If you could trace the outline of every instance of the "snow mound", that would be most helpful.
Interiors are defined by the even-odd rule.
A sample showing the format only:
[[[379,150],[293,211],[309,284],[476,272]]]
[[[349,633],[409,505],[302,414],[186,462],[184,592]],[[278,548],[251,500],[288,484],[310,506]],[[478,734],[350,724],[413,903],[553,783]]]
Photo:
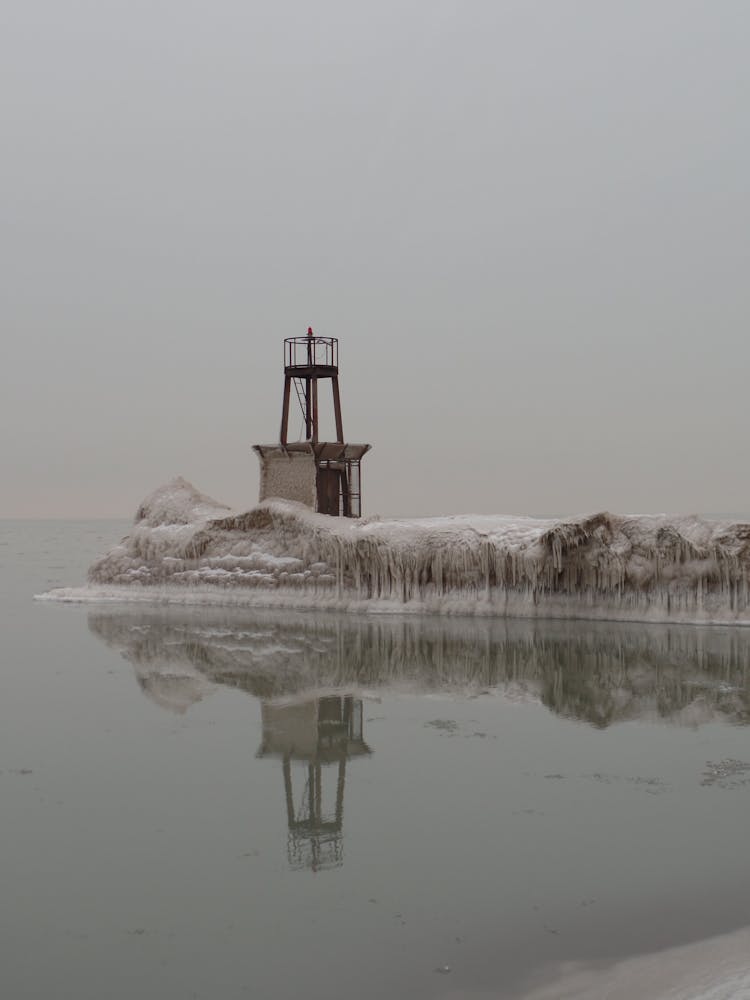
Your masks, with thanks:
[[[750,566],[750,524],[706,521],[695,517],[593,515],[562,520],[476,515],[410,519],[346,519],[317,514],[294,502],[271,499],[246,512],[234,513],[179,478],[151,494],[139,507],[132,533],[90,568],[88,591],[51,594],[64,599],[125,598],[274,605],[405,610],[534,617],[566,617],[750,624],[748,581]]]
[[[177,477],[165,485],[156,490],[145,499],[139,507],[135,516],[135,524],[156,527],[164,525],[187,524],[210,518],[223,516],[230,508],[201,493],[191,484],[181,477]]]

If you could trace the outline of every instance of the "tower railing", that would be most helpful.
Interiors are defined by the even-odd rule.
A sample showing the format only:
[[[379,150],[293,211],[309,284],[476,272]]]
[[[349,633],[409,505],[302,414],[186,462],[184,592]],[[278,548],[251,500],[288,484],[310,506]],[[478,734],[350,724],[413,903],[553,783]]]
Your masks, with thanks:
[[[315,336],[304,336],[284,339],[284,362],[285,370],[300,368],[323,368],[337,370],[338,366],[338,342],[337,338]]]

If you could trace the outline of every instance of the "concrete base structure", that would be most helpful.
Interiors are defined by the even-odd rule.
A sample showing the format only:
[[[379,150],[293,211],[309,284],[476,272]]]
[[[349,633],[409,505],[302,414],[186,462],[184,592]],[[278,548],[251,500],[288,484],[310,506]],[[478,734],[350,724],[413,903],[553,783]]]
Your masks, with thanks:
[[[339,516],[359,517],[361,513],[361,458],[371,447],[366,444],[346,444],[338,442],[314,442],[307,441],[279,445],[254,445],[253,449],[260,459],[260,482],[259,501],[276,498],[298,501],[316,512]]]

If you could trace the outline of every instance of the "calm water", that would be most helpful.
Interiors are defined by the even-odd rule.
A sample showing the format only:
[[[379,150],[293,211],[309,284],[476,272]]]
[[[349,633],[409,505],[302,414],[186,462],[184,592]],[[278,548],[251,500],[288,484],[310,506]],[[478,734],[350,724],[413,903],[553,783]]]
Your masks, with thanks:
[[[83,580],[87,563],[128,529],[124,523],[0,523],[0,588],[3,642],[0,678],[0,795],[3,823],[0,983],[3,997],[156,998],[522,997],[566,961],[607,963],[737,930],[750,924],[747,835],[750,812],[750,631],[424,619],[48,604],[31,601],[34,593]]]

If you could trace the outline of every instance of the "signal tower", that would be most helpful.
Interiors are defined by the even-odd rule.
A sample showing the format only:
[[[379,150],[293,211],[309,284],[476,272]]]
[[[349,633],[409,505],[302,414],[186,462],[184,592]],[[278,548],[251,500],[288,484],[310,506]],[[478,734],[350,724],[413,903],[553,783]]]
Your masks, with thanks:
[[[279,444],[273,445],[253,445],[261,464],[260,500],[276,497],[302,502],[317,512],[336,516],[361,517],[361,459],[370,448],[369,444],[345,443],[344,438],[338,377],[338,342],[337,338],[316,336],[309,327],[307,336],[287,338],[284,342],[284,384]],[[319,441],[319,401],[318,384],[320,380],[331,382],[336,441]],[[305,436],[304,440],[289,442],[288,437],[291,398],[293,388],[300,407]]]

